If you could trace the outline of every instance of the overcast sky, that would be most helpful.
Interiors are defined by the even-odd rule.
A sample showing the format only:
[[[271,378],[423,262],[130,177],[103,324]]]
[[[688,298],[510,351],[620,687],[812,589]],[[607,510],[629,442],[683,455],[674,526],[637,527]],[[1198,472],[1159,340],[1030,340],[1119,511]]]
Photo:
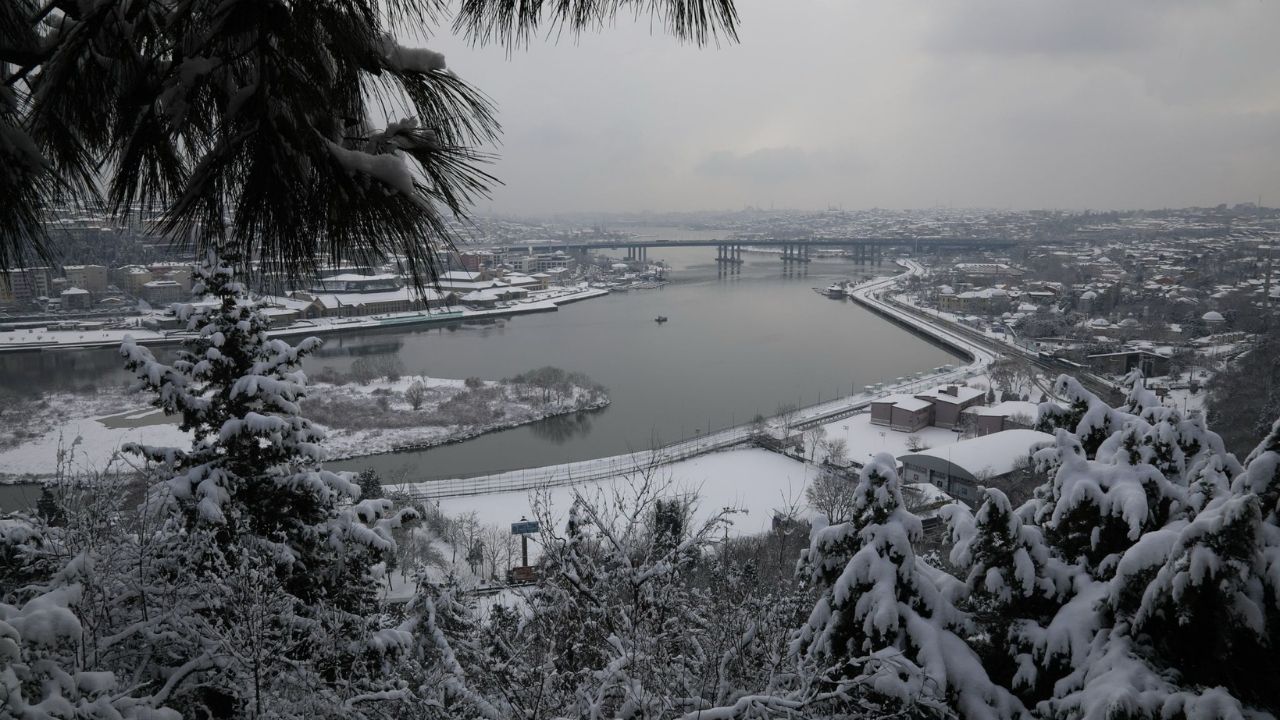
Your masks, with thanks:
[[[597,34],[542,42],[508,56],[501,48],[472,48],[456,38],[436,37],[429,45],[446,53],[451,68],[490,95],[498,106],[505,134],[495,173],[507,184],[477,208],[481,213],[733,209],[749,204],[796,208],[844,207],[1150,208],[1255,201],[1280,205],[1280,2],[1264,0],[740,0],[740,44],[697,49],[627,19]]]

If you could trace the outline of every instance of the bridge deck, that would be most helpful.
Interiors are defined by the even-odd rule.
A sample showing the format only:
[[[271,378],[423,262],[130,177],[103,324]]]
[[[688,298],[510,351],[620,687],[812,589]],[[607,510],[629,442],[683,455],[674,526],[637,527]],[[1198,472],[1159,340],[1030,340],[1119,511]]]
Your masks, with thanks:
[[[643,240],[639,239],[557,243],[514,244],[504,247],[542,251],[565,250],[619,249],[643,247],[715,247],[727,245],[734,246],[769,247],[803,246],[824,247],[847,247],[863,245],[888,246],[903,246],[960,249],[987,249],[1011,247],[1017,245],[1017,241],[1000,238],[925,238],[873,237],[866,238],[745,239],[737,238],[674,241],[670,240]]]

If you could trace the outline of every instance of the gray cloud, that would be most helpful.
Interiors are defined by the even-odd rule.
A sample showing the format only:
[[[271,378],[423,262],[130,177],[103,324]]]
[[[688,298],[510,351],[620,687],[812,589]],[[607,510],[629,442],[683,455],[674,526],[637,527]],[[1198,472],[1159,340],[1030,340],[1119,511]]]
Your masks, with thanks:
[[[493,171],[507,183],[483,210],[529,212],[737,207],[766,198],[781,206],[916,207],[936,202],[999,207],[1154,207],[1280,197],[1280,88],[1271,77],[1280,60],[1273,29],[1280,26],[1280,3],[1234,0],[1209,3],[1174,0],[967,0],[963,3],[741,0],[742,44],[702,49],[687,47],[629,22],[573,42],[534,46],[509,58],[501,51],[438,37],[431,45],[446,52],[453,69],[496,99],[506,132]]]

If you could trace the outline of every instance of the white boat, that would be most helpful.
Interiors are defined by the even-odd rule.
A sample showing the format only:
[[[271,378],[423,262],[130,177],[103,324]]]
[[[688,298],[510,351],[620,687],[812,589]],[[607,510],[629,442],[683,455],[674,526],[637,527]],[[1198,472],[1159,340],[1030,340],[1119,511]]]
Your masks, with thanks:
[[[827,296],[831,298],[843,298],[845,294],[846,283],[834,283],[823,290]]]

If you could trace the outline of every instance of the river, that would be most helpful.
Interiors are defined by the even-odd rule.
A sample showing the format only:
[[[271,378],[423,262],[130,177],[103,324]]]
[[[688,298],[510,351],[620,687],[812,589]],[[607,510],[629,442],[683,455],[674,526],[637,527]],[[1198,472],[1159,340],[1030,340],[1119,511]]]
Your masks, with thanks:
[[[755,413],[769,415],[781,404],[806,405],[873,384],[955,362],[952,354],[879,318],[848,301],[829,299],[813,291],[835,281],[898,272],[896,265],[868,266],[833,258],[816,258],[806,268],[786,270],[776,255],[746,254],[739,274],[720,273],[713,248],[651,248],[648,256],[671,264],[673,282],[662,289],[615,294],[566,306],[556,312],[510,317],[490,325],[421,329],[406,328],[327,337],[323,348],[306,363],[311,371],[327,365],[342,370],[360,356],[394,354],[409,372],[445,377],[502,378],[547,364],[585,373],[608,389],[613,405],[598,412],[551,419],[428,450],[363,458],[328,464],[339,469],[376,468],[386,481],[459,476],[572,461],[642,449],[749,420]],[[0,355],[0,386],[20,392],[79,389],[128,381],[113,351],[97,350],[57,353]],[[653,321],[659,314],[670,318],[664,325]],[[13,506],[0,494],[0,507]]]

